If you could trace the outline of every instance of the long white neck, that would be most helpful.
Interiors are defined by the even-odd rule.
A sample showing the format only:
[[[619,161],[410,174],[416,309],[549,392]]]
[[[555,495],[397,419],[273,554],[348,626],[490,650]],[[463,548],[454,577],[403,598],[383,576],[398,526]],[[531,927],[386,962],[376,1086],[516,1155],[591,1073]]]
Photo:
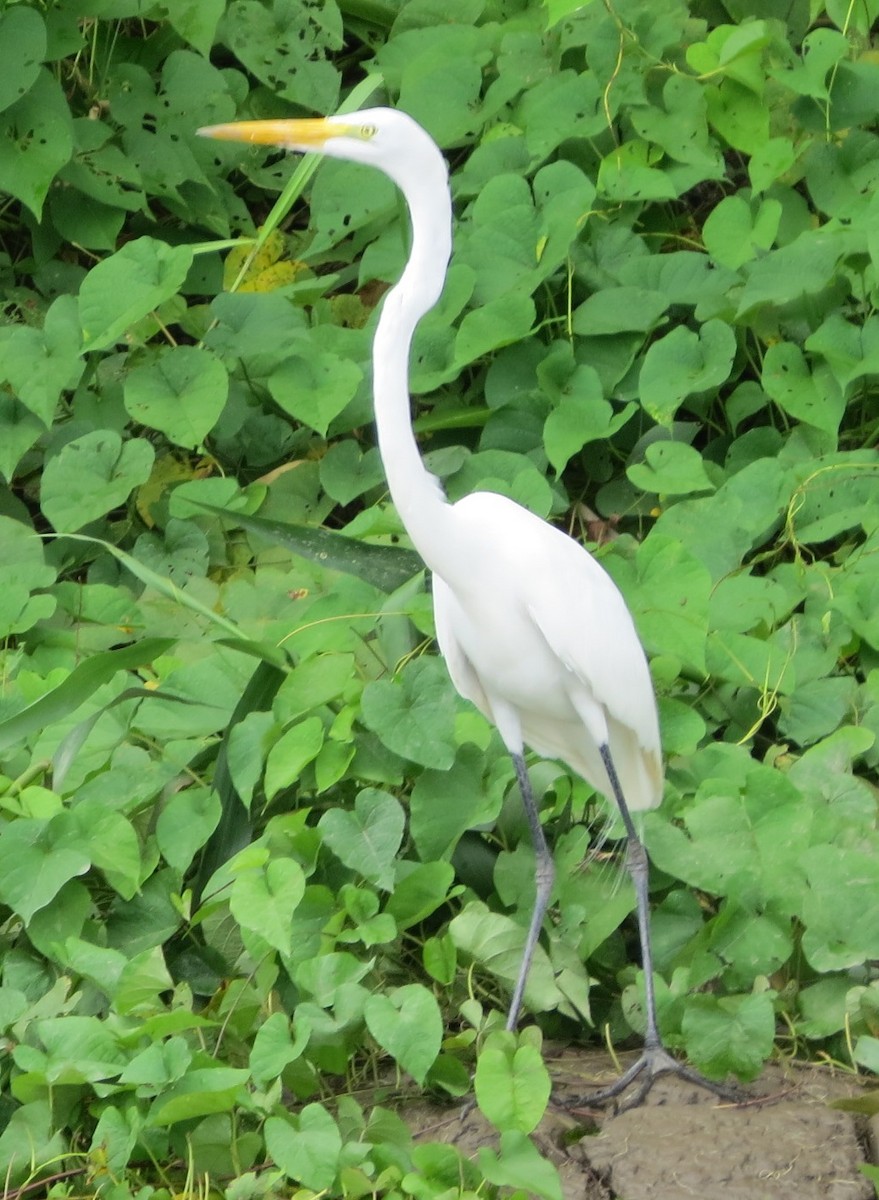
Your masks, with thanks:
[[[414,546],[429,567],[442,576],[450,550],[451,508],[438,480],[424,468],[412,427],[408,379],[410,350],[414,331],[422,316],[433,307],[440,296],[451,251],[451,207],[446,164],[439,150],[430,142],[430,155],[420,155],[417,179],[408,170],[404,179],[394,178],[405,197],[411,218],[412,244],[409,260],[397,285],[386,295],[375,335],[373,349],[374,406],[379,447],[392,499]]]

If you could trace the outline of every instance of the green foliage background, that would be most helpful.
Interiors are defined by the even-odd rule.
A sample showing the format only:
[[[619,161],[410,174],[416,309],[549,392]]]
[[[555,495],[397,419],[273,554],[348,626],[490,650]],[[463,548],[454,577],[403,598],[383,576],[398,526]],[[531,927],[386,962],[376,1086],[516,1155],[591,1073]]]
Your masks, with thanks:
[[[406,257],[406,220],[392,185],[346,163],[309,164],[197,138],[202,124],[392,102],[421,120],[449,155],[457,218],[455,251],[443,300],[421,326],[411,373],[423,450],[453,499],[477,487],[503,491],[590,542],[627,597],[653,663],[669,769],[665,806],[648,816],[662,1025],[668,1040],[707,1073],[753,1078],[773,1048],[879,1066],[879,870],[875,778],[879,724],[879,479],[876,450],[879,361],[879,59],[870,37],[878,0],[593,0],[582,7],[503,0],[319,3],[300,0],[58,0],[0,8],[0,290],[0,624],[2,631],[0,894],[2,925],[0,1171],[13,1184],[68,1169],[110,1197],[176,1184],[176,1169],[206,1173],[241,1198],[296,1184],[306,1193],[434,1196],[529,1179],[536,1195],[558,1197],[558,1180],[527,1140],[547,1096],[536,1028],[515,1040],[498,1032],[531,901],[531,852],[510,766],[488,725],[456,697],[432,649],[429,594],[387,498],[370,424],[369,347],[379,299]],[[629,890],[610,866],[584,868],[597,799],[552,763],[533,763],[560,872],[555,907],[525,1000],[544,1032],[575,1040],[604,1025],[621,1041],[642,1023]],[[399,1117],[353,1093],[393,1074],[459,1097],[480,1045],[478,1102],[503,1133],[499,1151],[465,1163],[452,1147],[413,1146]],[[259,245],[227,251],[267,221]]]

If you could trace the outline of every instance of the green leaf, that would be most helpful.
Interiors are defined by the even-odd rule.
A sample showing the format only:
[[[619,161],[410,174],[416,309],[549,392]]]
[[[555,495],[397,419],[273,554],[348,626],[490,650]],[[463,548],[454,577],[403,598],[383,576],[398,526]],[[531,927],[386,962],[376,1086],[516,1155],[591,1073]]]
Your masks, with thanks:
[[[326,653],[316,655],[298,663],[286,678],[279,690],[273,706],[274,712],[280,721],[286,722],[321,707],[342,696],[356,673],[355,656],[347,653]]]
[[[342,1138],[335,1120],[321,1104],[312,1103],[304,1107],[295,1126],[288,1119],[270,1115],[265,1126],[266,1149],[275,1163],[286,1176],[315,1191],[324,1191],[332,1186],[337,1174],[342,1147]]]
[[[876,956],[879,937],[879,865],[873,855],[851,848],[827,845],[810,848],[804,861],[810,886],[804,895],[803,914],[806,926],[803,936],[803,950],[811,966],[822,972],[851,969]],[[826,903],[829,896],[835,897],[832,904]]]
[[[802,48],[803,52],[802,59],[794,59],[780,75],[784,85],[798,94],[822,100],[829,100],[828,78],[835,67],[850,51],[850,44],[843,33],[823,27],[811,30],[803,40]]]
[[[517,1043],[515,1035],[506,1031],[497,1031],[489,1036],[479,1053],[474,1082],[478,1105],[483,1114],[499,1131],[516,1130],[527,1135],[535,1129],[545,1112],[552,1086],[550,1076],[538,1047],[528,1042]]]
[[[394,752],[424,766],[440,769],[449,769],[455,758],[455,716],[456,704],[451,684],[442,664],[437,659],[424,658],[410,661],[394,681],[382,680],[371,682],[364,689],[361,700],[362,717],[366,726],[378,735],[384,744]]]
[[[100,870],[114,890],[125,899],[130,900],[140,888],[143,868],[138,837],[130,822],[121,813],[109,811],[99,802],[86,799],[75,806],[73,812],[82,834],[83,846],[87,849],[92,865]]]
[[[399,547],[369,544],[328,530],[310,526],[286,524],[219,508],[199,502],[198,507],[224,516],[237,525],[262,536],[326,567],[352,574],[385,592],[392,592],[405,583],[418,571],[423,569],[423,563],[416,553]]]
[[[131,327],[179,291],[192,263],[193,251],[189,245],[171,246],[148,237],[142,237],[128,243],[115,254],[95,266],[82,282],[79,294],[79,311],[85,351],[105,349],[120,341]]]
[[[297,781],[305,767],[316,758],[324,742],[324,725],[319,717],[311,716],[289,728],[272,747],[267,756],[264,785],[267,799],[271,800],[281,791]]]
[[[45,562],[43,541],[23,523],[0,515],[0,560],[3,564],[4,585],[0,592],[0,636],[5,637],[26,631],[41,620],[51,617],[57,603],[53,597],[41,591],[54,583],[55,571]],[[2,745],[2,723],[0,723],[0,745]]]
[[[451,864],[446,862],[425,862],[416,865],[404,876],[397,881],[385,909],[394,919],[397,928],[404,930],[424,920],[444,904],[448,897],[448,891],[453,882],[455,873]]]
[[[46,958],[59,960],[67,966],[68,960],[64,950],[68,939],[78,939],[81,935],[86,921],[91,914],[92,900],[88,889],[77,879],[72,879],[63,885],[50,902],[36,911],[28,922],[28,940]]]
[[[405,43],[408,52],[400,83],[400,106],[426,126],[441,145],[456,142],[466,135],[471,126],[473,106],[478,106],[482,83],[482,67],[488,56],[481,28],[463,21],[444,27],[435,27],[429,30],[429,35],[415,44],[423,47],[418,53],[411,39],[428,30],[413,32],[407,40],[405,33],[387,45],[386,49],[392,49],[395,40],[401,51]],[[384,68],[388,64],[384,54],[378,58]]]
[[[531,86],[524,88],[516,110],[516,118],[521,122],[530,154],[539,159],[545,159],[564,141],[570,138],[589,138],[601,133],[606,127],[606,119],[602,108],[601,85],[595,72],[563,69],[551,73]]]
[[[624,142],[601,161],[598,176],[598,191],[612,203],[641,202],[675,199],[678,189],[668,174],[652,165],[661,157],[660,152],[641,141],[634,140]]]
[[[228,389],[228,376],[222,364],[207,350],[192,346],[179,346],[166,349],[150,363],[134,367],[127,375],[124,386],[125,407],[134,421],[164,433],[172,443],[188,448],[198,448],[214,426],[225,405]]]
[[[646,410],[659,424],[669,424],[680,406],[689,396],[715,389],[725,382],[729,376],[736,349],[735,335],[729,325],[719,320],[710,320],[703,325],[698,333],[680,325],[651,345],[644,359],[640,375],[641,400]]]
[[[117,1078],[127,1057],[107,1024],[96,1017],[68,1015],[40,1020],[36,1026],[36,1032],[48,1055],[45,1068],[47,1081],[56,1085],[71,1084]]]
[[[728,290],[738,280],[735,274],[713,264],[706,254],[687,251],[676,251],[653,255],[634,255],[621,262],[618,269],[621,282],[663,294],[670,304],[692,307],[707,305],[713,308],[724,301]]]
[[[4,390],[0,392],[0,466],[0,473],[7,484],[11,484],[16,470],[27,451],[32,448],[45,429],[44,423],[25,406],[19,398]],[[2,334],[0,334],[0,345],[2,345]]]
[[[373,448],[364,454],[353,440],[347,439],[330,446],[320,463],[320,483],[329,496],[340,504],[345,505],[372,488],[381,485],[384,480],[383,469],[377,448]]]
[[[221,37],[242,63],[276,95],[316,112],[327,112],[335,109],[339,92],[339,73],[327,56],[327,51],[340,48],[342,41],[341,17],[335,5],[323,11],[291,3],[271,12],[256,0],[234,0],[227,7],[221,30]]]
[[[811,469],[806,480],[795,494],[795,509],[791,519],[792,529],[798,541],[809,543],[823,542],[846,530],[862,528],[865,521],[869,522],[875,507],[877,461],[871,452],[863,458],[860,454],[841,455],[824,460],[818,469]],[[846,603],[845,592],[837,600]]]
[[[191,1070],[178,1082],[162,1093],[153,1104],[148,1121],[149,1126],[169,1126],[215,1113],[230,1111],[243,1097],[243,1089],[249,1078],[249,1073],[246,1069],[219,1066],[211,1068],[198,1068]]]
[[[67,881],[86,872],[90,865],[90,858],[77,822],[69,812],[61,812],[48,821],[21,818],[7,825],[0,833],[0,900],[19,914],[25,922],[54,898]]]
[[[646,463],[633,465],[627,469],[627,474],[632,483],[643,491],[669,495],[684,495],[696,492],[714,491],[714,486],[706,470],[701,456],[693,447],[681,442],[663,440],[651,443],[645,450]]]
[[[239,627],[215,611],[210,605],[203,603],[193,591],[178,588],[172,580],[154,571],[147,565],[109,541],[86,535],[72,533],[64,535],[73,541],[99,546],[124,566],[134,577],[180,606],[190,609],[221,630],[227,635],[223,642],[240,651],[264,660],[273,666],[286,661],[283,652],[274,646],[252,641],[244,637]]]
[[[110,680],[120,670],[131,670],[149,663],[173,645],[173,639],[150,638],[121,649],[95,654],[74,668],[64,681],[16,714],[0,723],[0,750],[4,750],[33,733],[62,720],[79,707],[101,686]]]
[[[879,80],[879,71],[876,64],[865,55],[856,61],[841,61],[833,77],[830,111],[830,127],[835,130],[843,130],[870,123],[872,115],[872,103]]]
[[[799,686],[791,697],[781,703],[782,714],[778,724],[782,734],[801,746],[810,745],[831,734],[844,724],[849,713],[854,712],[856,705],[856,689],[851,678],[836,678],[830,677],[808,681]],[[871,604],[871,612],[876,609]]]
[[[285,954],[290,954],[292,945],[292,916],[305,894],[305,875],[300,865],[292,859],[277,857],[267,862],[263,869],[252,868],[243,870],[233,881],[229,902],[232,913],[242,927],[256,934],[274,948]]]
[[[89,1153],[93,1155],[101,1154],[109,1172],[123,1171],[127,1166],[136,1145],[143,1122],[139,1115],[129,1109],[124,1111],[113,1107],[105,1107],[101,1113],[95,1126]]]
[[[584,172],[569,161],[559,160],[541,168],[535,176],[533,184],[534,196],[544,233],[538,245],[538,270],[541,278],[546,279],[553,276],[558,269],[569,260],[572,246],[579,241],[584,223],[584,214],[591,210],[596,194],[593,182]]]
[[[845,319],[841,313],[833,312],[806,340],[804,344],[807,349],[822,356],[839,384],[843,387],[857,379],[874,375],[879,371],[879,319],[872,317],[856,324]],[[844,409],[844,403],[834,390],[833,416],[838,409],[840,418]]]
[[[40,67],[33,83],[21,98],[7,108],[0,118],[0,191],[6,191],[22,202],[39,222],[47,194],[59,170],[70,160],[73,150],[72,116],[60,84],[46,68]],[[4,16],[4,27],[0,28],[0,43],[9,49],[4,28],[9,19],[19,26],[26,23],[33,34],[37,34],[32,18],[23,18],[21,10],[16,6]],[[35,39],[25,49],[24,74],[18,76],[16,88],[20,88],[32,68]],[[17,62],[17,53],[6,57],[4,62]]]
[[[299,1058],[305,1047],[305,1039],[299,1039],[294,1043],[290,1035],[290,1021],[287,1015],[281,1012],[273,1012],[261,1022],[254,1038],[250,1056],[250,1070],[253,1077],[259,1084],[264,1084],[279,1077],[287,1065]]]
[[[59,533],[75,531],[125,503],[133,490],[148,480],[154,459],[153,447],[144,439],[136,438],[125,441],[114,430],[101,430],[86,434],[67,443],[56,456],[47,462],[44,470],[41,491],[41,507],[47,518]]]
[[[412,837],[422,861],[431,862],[447,858],[452,852],[461,834],[467,830],[493,821],[499,813],[503,799],[503,781],[494,781],[492,786],[486,786],[484,756],[473,747],[464,746],[451,767],[423,771],[416,780],[410,802],[410,824]]]
[[[636,406],[629,404],[616,413],[610,402],[604,398],[601,381],[596,371],[586,364],[576,367],[562,389],[558,402],[546,418],[543,434],[547,456],[555,470],[560,473],[571,458],[590,442],[611,437],[630,419]]]
[[[582,0],[546,0],[547,18],[548,26],[550,28],[580,9],[584,7]]]
[[[205,845],[218,824],[221,814],[220,800],[214,791],[207,788],[191,787],[168,798],[156,822],[156,839],[158,847],[168,865],[183,873],[191,864],[197,852]]]
[[[762,380],[764,390],[786,413],[795,419],[835,435],[845,412],[845,395],[834,377],[825,369],[812,373],[800,348],[795,343],[779,342],[769,347],[764,358]]]
[[[745,910],[764,909],[773,902],[795,912],[802,903],[803,858],[809,851],[812,815],[796,787],[784,777],[766,768],[758,768],[746,790],[743,775],[741,783],[719,772],[707,781],[684,811],[686,830],[650,815],[645,818],[645,832],[651,857],[660,870],[669,871],[695,888],[730,897]]]
[[[353,988],[371,971],[370,961],[360,961],[348,952],[335,952],[304,960],[298,967],[295,976],[296,984],[314,998],[317,1004],[324,1008],[328,1008],[337,1000],[337,993],[346,988]]]
[[[789,172],[797,160],[797,150],[789,137],[772,137],[754,152],[748,165],[748,171],[752,186],[756,193],[764,192],[778,180]]]
[[[706,723],[700,714],[686,703],[663,695],[658,700],[662,745],[665,754],[671,756],[680,754],[687,755],[694,753],[706,733]]]
[[[226,757],[228,765],[229,789],[224,800],[242,809],[242,818],[245,810],[250,808],[255,790],[263,774],[267,756],[277,739],[278,723],[272,713],[261,711],[249,712],[226,728]],[[234,850],[240,849],[240,845],[235,845]]]
[[[419,984],[411,984],[389,990],[388,994],[376,993],[367,998],[365,1010],[366,1024],[372,1036],[403,1070],[408,1072],[419,1084],[423,1083],[440,1050],[443,1033],[443,1024],[438,1004],[431,991]]]
[[[362,380],[362,371],[357,364],[329,350],[322,350],[316,345],[312,352],[289,357],[269,378],[268,385],[272,396],[284,411],[324,436],[333,420],[341,413],[354,397]]]
[[[644,288],[623,286],[604,288],[586,299],[573,313],[573,331],[586,336],[598,336],[632,331],[647,332],[655,328],[671,302],[662,293]]]
[[[524,1133],[516,1130],[508,1130],[501,1133],[499,1154],[488,1147],[479,1147],[479,1165],[487,1181],[499,1186],[520,1189],[523,1181],[527,1181],[527,1192],[545,1200],[562,1200],[563,1194],[557,1169],[547,1158],[543,1157]]]
[[[80,355],[81,336],[75,302],[71,296],[64,295],[57,298],[47,310],[42,330],[26,326],[11,326],[0,329],[0,348],[2,352],[0,376],[11,384],[19,400],[45,426],[51,426],[62,390],[76,387],[85,366]]]
[[[782,213],[782,206],[777,200],[766,199],[758,205],[738,195],[725,197],[713,210],[703,226],[703,238],[706,246],[713,259],[724,266],[735,269],[756,258],[771,247],[777,234]]]
[[[35,1161],[50,1162],[66,1152],[67,1144],[63,1131],[57,1128],[58,1124],[51,1102],[42,1099],[23,1104],[12,1112],[8,1123],[0,1136],[0,1166],[5,1178],[12,1180],[23,1180],[29,1178]]]
[[[364,170],[362,165],[340,161],[323,161],[317,174],[312,191],[313,222],[315,238],[312,248],[319,252],[337,246],[348,233],[368,227],[378,214],[387,213],[393,210],[396,204],[395,188],[390,180],[377,170]],[[393,271],[398,274],[401,264],[399,256],[395,254]]]
[[[0,111],[23,98],[36,81],[40,73],[40,66],[45,56],[47,43],[46,27],[42,16],[34,9],[23,6],[14,6],[0,16],[0,45],[4,45],[10,52],[5,59],[3,76],[0,80]]]
[[[142,1050],[129,1061],[119,1078],[122,1083],[159,1087],[180,1080],[192,1064],[192,1054],[183,1037],[173,1036],[163,1043],[155,1042]]]
[[[364,789],[357,794],[353,812],[340,808],[331,809],[322,816],[318,826],[327,845],[344,864],[385,890],[391,890],[394,876],[394,860],[402,842],[405,824],[404,813],[398,801],[388,793],[374,789]]]
[[[475,346],[491,341],[492,314],[497,314],[501,324],[505,323],[504,313],[512,314],[513,324],[518,324],[526,312],[530,294],[537,281],[538,247],[542,232],[532,193],[527,181],[518,174],[509,173],[491,178],[473,203],[470,224],[457,242],[458,272],[462,263],[470,267],[475,274],[469,285],[471,290],[477,281],[480,287],[472,299],[486,308],[482,316],[478,308],[468,315],[476,335],[468,334],[462,340],[459,333],[455,359],[465,362],[468,344]]]
[[[739,83],[731,78],[726,78],[718,87],[705,89],[709,123],[731,147],[750,155],[758,152],[769,139],[769,111],[762,97],[750,87]]]
[[[746,1081],[757,1077],[772,1049],[775,1033],[775,1015],[771,996],[765,993],[746,996],[715,997],[706,995],[692,996],[687,1001],[683,1019],[683,1032],[689,1057],[710,1078],[722,1078],[731,1071]]]
[[[168,9],[167,18],[180,35],[206,57],[210,54],[218,24],[224,12],[225,6],[224,0],[176,0]]]
[[[747,281],[740,295],[736,318],[741,319],[762,305],[782,306],[805,296],[816,295],[829,285],[836,273],[842,256],[850,243],[845,234],[837,231],[819,230],[808,230],[788,245],[772,251],[754,262],[749,269]]]
[[[490,911],[483,902],[475,901],[469,903],[450,923],[449,930],[457,950],[512,986],[518,977],[527,931],[510,918]],[[546,952],[537,944],[525,990],[525,1002],[534,1012],[547,1012],[556,1008],[565,1000],[554,981],[554,972]]]
[[[879,1073],[879,1038],[865,1035],[858,1038],[855,1047],[853,1056],[856,1063],[875,1073]]]
[[[515,292],[493,299],[479,308],[467,313],[461,323],[455,340],[454,363],[456,368],[462,367],[500,347],[511,344],[527,336],[535,320],[535,309],[531,297]]]
[[[653,653],[672,654],[701,673],[705,673],[705,652],[708,629],[708,606],[712,580],[704,566],[679,543],[663,537],[658,532],[651,535],[638,549],[637,560],[641,601],[636,604],[638,630]]]
[[[699,178],[720,178],[723,174],[723,165],[715,141],[710,138],[706,116],[706,92],[697,81],[683,74],[670,74],[662,89],[662,106],[657,105],[632,107],[632,123],[639,136],[661,147],[667,156],[674,161],[695,167]]]
[[[121,970],[113,995],[115,1006],[121,1014],[142,1013],[145,1009],[155,1013],[161,1009],[161,995],[173,989],[174,983],[166,966],[163,951],[159,945],[151,945],[135,955],[127,955]]]
[[[213,786],[221,801],[222,811],[219,824],[206,844],[193,885],[193,895],[196,903],[200,902],[205,886],[215,871],[248,843],[252,837],[249,813],[233,779],[235,773],[233,741],[237,731],[252,715],[258,718],[266,717],[279,687],[285,678],[281,668],[267,662],[260,662],[240,696],[224,733],[214,775]],[[257,764],[251,766],[251,778],[255,787],[262,767],[262,754]]]

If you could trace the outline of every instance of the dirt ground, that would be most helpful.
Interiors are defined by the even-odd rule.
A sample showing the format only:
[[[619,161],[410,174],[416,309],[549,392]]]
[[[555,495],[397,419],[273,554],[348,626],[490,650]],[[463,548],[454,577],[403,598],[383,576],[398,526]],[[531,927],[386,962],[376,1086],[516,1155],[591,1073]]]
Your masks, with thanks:
[[[879,1124],[827,1106],[833,1100],[860,1094],[860,1082],[831,1068],[793,1065],[767,1067],[760,1079],[746,1088],[749,1098],[743,1105],[724,1104],[711,1094],[671,1077],[660,1078],[641,1107],[618,1114],[598,1109],[570,1111],[553,1103],[534,1136],[542,1151],[559,1169],[566,1200],[875,1200],[876,1190],[858,1169],[861,1162],[877,1163]],[[475,1153],[480,1145],[494,1144],[497,1136],[475,1108],[466,1117],[426,1106],[406,1115],[423,1139],[453,1141],[465,1153]],[[610,1058],[602,1053],[566,1050],[550,1063],[556,1100],[578,1096],[616,1077]]]

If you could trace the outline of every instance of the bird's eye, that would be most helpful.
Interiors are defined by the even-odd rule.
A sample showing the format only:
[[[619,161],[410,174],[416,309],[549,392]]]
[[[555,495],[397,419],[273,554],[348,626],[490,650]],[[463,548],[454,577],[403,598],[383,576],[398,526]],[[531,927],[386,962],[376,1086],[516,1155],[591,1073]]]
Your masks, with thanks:
[[[360,136],[365,140],[370,140],[377,134],[377,127],[373,125],[364,125],[359,128]]]

